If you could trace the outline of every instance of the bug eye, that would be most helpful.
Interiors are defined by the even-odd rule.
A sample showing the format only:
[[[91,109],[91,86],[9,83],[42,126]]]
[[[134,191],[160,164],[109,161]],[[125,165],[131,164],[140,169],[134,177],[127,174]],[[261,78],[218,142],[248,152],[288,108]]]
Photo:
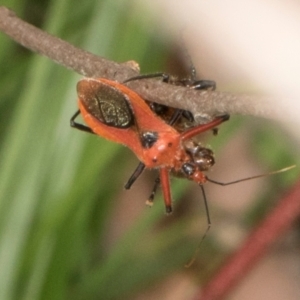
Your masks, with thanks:
[[[182,166],[182,171],[185,175],[189,176],[193,175],[194,171],[195,173],[195,168],[194,164],[190,163],[184,163]]]
[[[141,134],[141,138],[142,146],[147,149],[151,148],[154,145],[158,138],[158,136],[157,132],[153,132],[147,131],[148,132],[144,132]]]

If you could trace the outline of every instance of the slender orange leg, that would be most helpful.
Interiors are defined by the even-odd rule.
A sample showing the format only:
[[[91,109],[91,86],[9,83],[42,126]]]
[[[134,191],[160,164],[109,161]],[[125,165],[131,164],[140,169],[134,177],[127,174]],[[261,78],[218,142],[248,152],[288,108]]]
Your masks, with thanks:
[[[182,140],[187,140],[195,136],[208,130],[212,129],[217,126],[226,121],[229,119],[229,115],[226,114],[226,115],[221,116],[216,118],[212,121],[206,124],[202,124],[198,126],[192,128],[182,133],[181,136]]]
[[[166,210],[167,213],[171,213],[172,211],[172,203],[170,187],[169,177],[169,173],[167,169],[165,168],[161,168],[160,171],[160,180],[163,193]]]

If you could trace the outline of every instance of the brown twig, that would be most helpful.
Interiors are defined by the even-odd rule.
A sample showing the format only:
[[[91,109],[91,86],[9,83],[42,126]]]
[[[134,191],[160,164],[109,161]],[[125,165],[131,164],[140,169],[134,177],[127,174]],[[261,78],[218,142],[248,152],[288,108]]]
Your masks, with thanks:
[[[275,241],[287,231],[292,225],[295,220],[299,218],[300,214],[300,182],[298,182],[284,198],[277,205],[257,228],[247,239],[239,250],[231,256],[225,264],[199,293],[195,299],[204,300],[219,300],[224,299],[243,278],[255,266],[256,262],[262,258]]]
[[[33,51],[48,57],[54,61],[86,77],[103,77],[121,82],[124,80],[137,75],[137,70],[134,69],[130,63],[120,64],[95,55],[78,48],[27,23],[16,16],[15,13],[3,6],[0,6],[0,30],[9,36],[18,43]],[[140,94],[143,98],[151,101],[165,104],[169,106],[177,107],[189,110],[195,115],[196,119],[201,120],[201,118],[211,118],[212,116],[225,113],[250,115],[266,117],[276,117],[279,113],[267,98],[261,98],[256,96],[242,95],[236,95],[227,93],[211,91],[196,91],[191,89],[163,83],[159,80],[145,79],[146,80],[133,81],[128,83],[129,86]]]
[[[104,77],[111,78],[115,76],[117,72],[121,78],[136,75],[134,71],[128,67],[100,57],[78,48],[68,43],[41,30],[17,17],[14,12],[5,7],[1,6],[0,9],[0,29],[18,43],[30,50],[46,56],[57,63],[62,65],[84,76],[91,77]]]

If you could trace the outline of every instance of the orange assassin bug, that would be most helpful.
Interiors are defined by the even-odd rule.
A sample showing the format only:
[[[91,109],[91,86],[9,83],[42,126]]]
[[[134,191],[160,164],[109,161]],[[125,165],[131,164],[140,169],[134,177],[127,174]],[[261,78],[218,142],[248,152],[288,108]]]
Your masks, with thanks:
[[[194,117],[190,111],[170,107],[165,105],[152,102],[145,100],[150,107],[152,111],[153,111],[168,124],[176,129],[177,131],[182,132],[188,128],[196,126],[194,121]],[[215,81],[209,80],[197,80],[196,69],[192,65],[190,77],[182,79],[178,79],[166,73],[156,73],[152,74],[140,75],[136,76],[124,81],[123,83],[126,83],[130,81],[143,79],[150,78],[154,78],[161,77],[163,82],[168,83],[174,85],[187,87],[198,90],[216,90],[216,85]],[[136,169],[126,184],[124,189],[129,189],[142,172],[144,170],[145,166],[141,161]],[[159,177],[157,177],[153,188],[149,198],[148,197],[147,204],[152,206],[154,198],[157,188],[160,183]],[[209,149],[205,149],[209,152],[214,165],[213,154]],[[218,128],[212,128],[214,135],[218,133]],[[207,208],[207,213],[208,223],[210,223],[210,219],[208,210]],[[206,198],[203,190],[202,190],[205,202],[206,202]]]
[[[229,115],[225,114],[217,117],[206,124],[199,125],[181,132],[172,127],[175,117],[168,124],[154,112],[144,100],[136,93],[124,85],[114,81],[102,78],[86,78],[78,81],[77,88],[79,109],[73,116],[70,121],[71,126],[80,130],[98,135],[115,142],[120,143],[130,148],[136,155],[141,163],[124,187],[129,188],[145,168],[159,169],[159,179],[152,192],[153,197],[158,184],[161,184],[167,214],[172,211],[172,202],[169,178],[169,173],[179,177],[183,177],[196,182],[201,188],[205,197],[202,186],[208,179],[203,172],[208,170],[214,163],[213,152],[192,139],[197,135],[214,128],[229,119]],[[76,117],[81,114],[87,126],[75,122]],[[204,199],[209,225],[210,223],[206,200]]]

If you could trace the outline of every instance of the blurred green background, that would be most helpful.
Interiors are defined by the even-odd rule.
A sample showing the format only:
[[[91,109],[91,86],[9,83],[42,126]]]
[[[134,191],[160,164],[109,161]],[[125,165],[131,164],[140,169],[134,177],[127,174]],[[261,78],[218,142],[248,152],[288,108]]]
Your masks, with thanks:
[[[202,245],[195,264],[187,270],[183,266],[191,257],[206,228],[206,221],[203,206],[199,199],[195,199],[196,211],[189,202],[191,183],[178,180],[172,181],[172,192],[176,201],[174,215],[165,217],[160,191],[151,210],[144,207],[144,202],[149,194],[155,175],[146,173],[128,193],[122,188],[138,161],[127,148],[69,128],[69,119],[76,110],[76,81],[81,77],[45,58],[29,52],[0,33],[0,119],[0,300],[19,299],[137,299],[141,293],[177,273],[184,273],[197,282],[204,282],[228,252],[210,233]],[[86,50],[119,62],[134,60],[140,64],[142,73],[148,73],[175,69],[176,46],[171,39],[161,39],[157,34],[162,26],[145,10],[137,9],[130,0],[86,0],[76,4],[70,0],[8,0],[0,5],[6,5],[27,21]],[[296,162],[287,140],[285,145],[277,142],[285,136],[279,129],[274,134],[274,125],[266,125],[260,120],[254,127],[251,118],[236,117],[221,128],[220,135],[209,142],[218,154],[224,145],[244,128],[251,141],[251,155],[268,170],[275,170]],[[294,171],[268,178],[269,183],[246,215],[238,217],[243,226],[247,227],[255,223],[278,197],[283,189],[292,183],[296,175]],[[222,215],[222,211],[214,211],[213,221]],[[126,210],[132,210],[136,205],[139,211],[126,215]],[[196,185],[198,198],[202,195]],[[127,199],[120,198],[127,193]]]

